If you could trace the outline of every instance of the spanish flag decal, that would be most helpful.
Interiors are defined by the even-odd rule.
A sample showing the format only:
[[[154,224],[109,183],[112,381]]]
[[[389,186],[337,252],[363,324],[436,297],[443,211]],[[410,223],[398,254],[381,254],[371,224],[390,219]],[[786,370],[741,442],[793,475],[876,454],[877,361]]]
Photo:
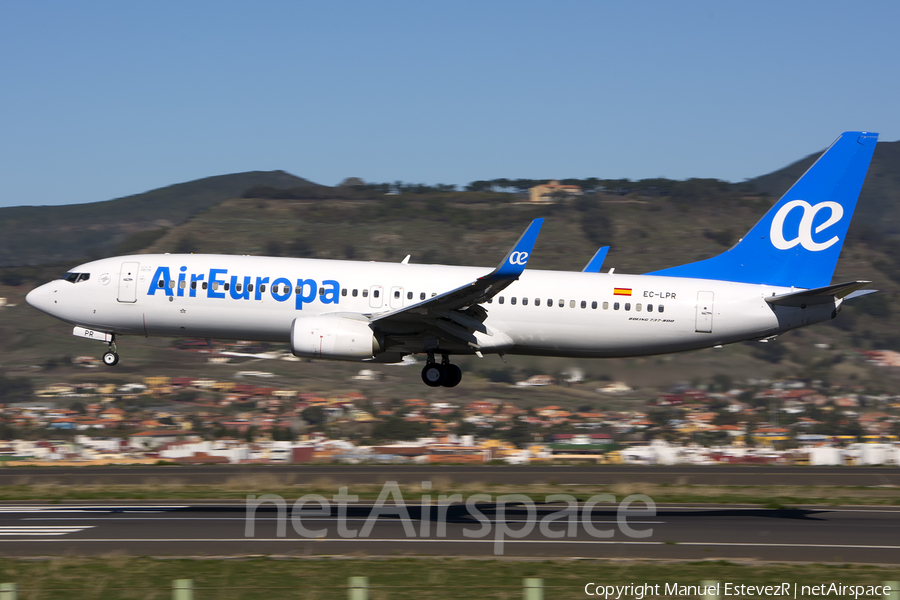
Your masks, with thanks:
[[[614,295],[621,296],[631,296],[632,294],[632,288],[614,288]]]

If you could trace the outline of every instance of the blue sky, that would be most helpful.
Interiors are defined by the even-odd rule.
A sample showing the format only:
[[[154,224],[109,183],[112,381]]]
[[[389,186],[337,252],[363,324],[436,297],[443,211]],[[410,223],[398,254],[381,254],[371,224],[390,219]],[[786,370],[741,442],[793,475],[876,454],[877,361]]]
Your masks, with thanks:
[[[826,147],[844,130],[880,131],[882,141],[900,140],[897,25],[900,21],[900,4],[894,0],[862,2],[599,2],[456,1],[451,2],[216,2],[2,2],[0,12],[0,206],[63,204],[106,200],[201,177],[242,171],[281,169],[329,186],[351,175],[367,180],[465,184],[476,179],[594,177],[606,178],[709,177],[738,181],[764,174]]]

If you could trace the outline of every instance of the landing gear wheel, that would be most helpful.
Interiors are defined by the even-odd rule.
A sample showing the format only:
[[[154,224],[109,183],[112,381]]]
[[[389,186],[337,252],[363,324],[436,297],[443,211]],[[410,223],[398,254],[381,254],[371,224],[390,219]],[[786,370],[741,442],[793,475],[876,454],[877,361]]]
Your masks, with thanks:
[[[440,387],[446,375],[446,371],[443,365],[433,363],[431,364],[427,364],[423,369],[421,374],[423,382],[430,387]]]
[[[451,364],[443,365],[445,369],[445,374],[443,379],[441,385],[445,387],[454,387],[460,383],[462,378],[462,374],[461,370],[457,365]]]
[[[103,354],[103,360],[104,364],[108,366],[112,366],[116,365],[119,361],[119,357],[117,353],[110,351]]]

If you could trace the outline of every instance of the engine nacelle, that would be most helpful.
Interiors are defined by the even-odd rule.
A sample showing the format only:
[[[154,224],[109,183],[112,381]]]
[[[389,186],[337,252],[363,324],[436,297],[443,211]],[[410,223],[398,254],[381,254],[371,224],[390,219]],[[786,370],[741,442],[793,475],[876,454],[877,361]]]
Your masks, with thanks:
[[[359,360],[370,359],[383,349],[367,320],[360,320],[338,314],[326,314],[317,316],[306,316],[298,317],[293,321],[291,329],[291,351],[295,356],[302,357],[349,360]]]

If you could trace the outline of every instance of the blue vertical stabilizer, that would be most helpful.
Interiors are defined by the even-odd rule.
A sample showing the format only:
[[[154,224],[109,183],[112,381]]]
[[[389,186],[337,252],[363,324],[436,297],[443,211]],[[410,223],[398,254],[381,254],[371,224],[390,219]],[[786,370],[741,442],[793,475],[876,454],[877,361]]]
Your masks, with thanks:
[[[710,259],[648,273],[652,275],[707,279],[803,288],[829,286],[879,134],[864,132],[847,132],[842,134],[751,230],[740,242],[727,251]]]

